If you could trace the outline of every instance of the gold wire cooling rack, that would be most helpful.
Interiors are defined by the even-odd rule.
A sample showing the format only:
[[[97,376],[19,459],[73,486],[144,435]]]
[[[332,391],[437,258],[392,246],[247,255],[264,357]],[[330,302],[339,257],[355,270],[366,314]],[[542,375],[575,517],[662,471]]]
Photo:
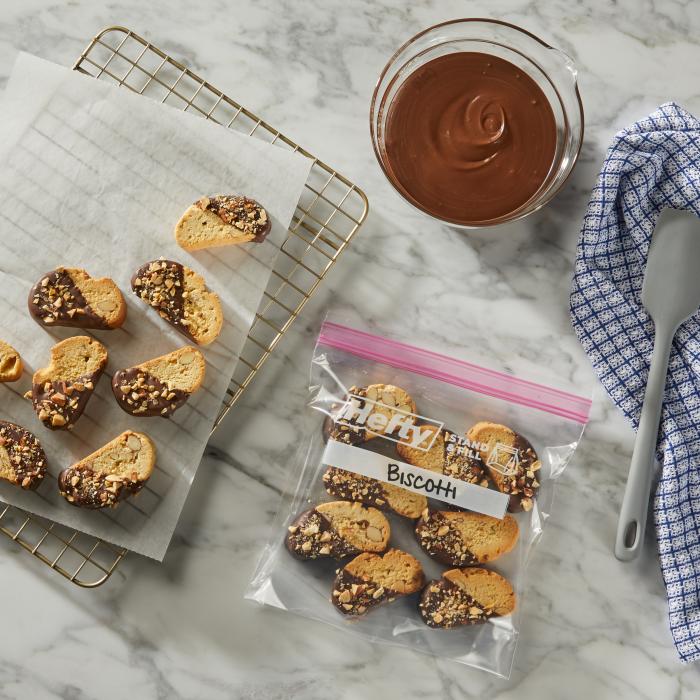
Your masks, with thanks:
[[[98,34],[81,54],[73,69],[99,79],[106,80],[161,102],[199,115],[221,125],[303,154],[314,162],[284,243],[280,246],[274,269],[214,426],[218,426],[226,413],[240,397],[364,221],[369,207],[365,194],[350,181],[142,37],[123,27],[109,27]],[[0,502],[0,532],[76,585],[87,587],[98,587],[110,577],[126,554],[127,550]]]

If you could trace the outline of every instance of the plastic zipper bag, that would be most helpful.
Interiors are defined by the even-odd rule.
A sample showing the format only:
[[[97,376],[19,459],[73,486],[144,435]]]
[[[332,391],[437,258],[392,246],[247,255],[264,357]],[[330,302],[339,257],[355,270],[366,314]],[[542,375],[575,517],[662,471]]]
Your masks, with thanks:
[[[331,624],[367,639],[402,646],[509,677],[518,637],[525,573],[532,547],[537,543],[551,507],[555,483],[573,455],[587,421],[591,403],[588,398],[326,320],[322,326],[312,359],[308,427],[290,468],[290,484],[275,519],[272,534],[246,593],[246,598]]]

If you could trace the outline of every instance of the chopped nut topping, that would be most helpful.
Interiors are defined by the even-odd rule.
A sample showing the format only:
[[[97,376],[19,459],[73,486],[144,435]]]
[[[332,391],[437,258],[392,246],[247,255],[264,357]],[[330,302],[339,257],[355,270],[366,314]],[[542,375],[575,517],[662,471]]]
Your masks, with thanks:
[[[29,310],[36,319],[45,324],[76,325],[75,320],[76,314],[84,317],[82,324],[88,323],[89,327],[102,328],[108,327],[104,319],[92,310],[67,270],[63,268],[58,268],[42,278],[33,288],[30,294]]]
[[[24,489],[35,489],[43,479],[46,473],[46,457],[38,441],[34,435],[22,427],[6,421],[0,421],[0,443],[8,455],[10,465],[3,477]]]
[[[61,493],[69,502],[82,507],[92,508],[113,507],[121,500],[131,494],[138,492],[144,484],[139,481],[135,472],[131,474],[131,478],[116,474],[101,474],[94,471],[87,466],[81,465],[66,469],[59,475],[59,488]]]
[[[244,234],[261,240],[270,230],[271,222],[265,209],[254,200],[244,196],[218,195],[201,198],[195,204],[199,209],[211,211],[220,217],[223,222],[233,226]]]
[[[431,512],[427,508],[419,520],[415,530],[421,547],[430,555],[441,561],[445,561],[457,566],[462,566],[476,563],[477,559],[464,542],[458,528],[450,528],[447,519],[439,512]]]
[[[370,608],[376,606],[385,601],[392,601],[397,594],[371,581],[358,578],[349,572],[346,567],[338,571],[334,585],[333,597],[337,600],[336,606],[342,611],[354,615],[362,615]]]
[[[428,626],[449,629],[464,624],[472,624],[485,621],[493,614],[492,610],[482,607],[463,589],[446,579],[432,583],[424,594],[419,606],[422,617]]]
[[[79,380],[72,383],[60,380],[52,382],[48,381],[42,384],[35,384],[32,389],[31,396],[35,410],[39,418],[45,425],[58,429],[63,428],[70,429],[81,413],[89,397],[86,393],[81,396],[72,396],[75,391],[85,391],[85,384]],[[86,382],[93,387],[93,381]]]
[[[288,528],[287,547],[293,553],[305,559],[314,559],[320,556],[330,556],[338,558],[352,554],[357,554],[358,550],[333,530],[329,528],[329,523],[314,509],[301,515],[297,521]]]
[[[66,397],[63,393],[56,392],[49,397],[51,401],[59,406],[66,406]]]
[[[167,385],[154,377],[135,367],[115,373],[112,383],[116,399],[129,413],[143,415],[168,415],[184,404],[189,396],[187,392],[180,390],[170,391]]]

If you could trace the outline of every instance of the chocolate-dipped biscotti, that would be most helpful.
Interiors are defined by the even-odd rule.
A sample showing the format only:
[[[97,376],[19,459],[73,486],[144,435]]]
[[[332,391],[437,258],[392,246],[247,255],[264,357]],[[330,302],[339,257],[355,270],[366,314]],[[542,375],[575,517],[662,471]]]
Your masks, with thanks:
[[[126,316],[126,303],[117,285],[110,278],[92,278],[84,269],[59,267],[44,275],[32,288],[28,300],[28,307],[31,315],[39,323],[46,326],[63,326],[107,330],[118,328],[124,323]]]
[[[423,591],[419,605],[419,612],[424,622],[430,627],[435,628],[448,629],[464,625],[481,624],[493,617],[509,615],[515,608],[515,594],[511,585],[507,580],[495,572],[482,568],[451,569],[444,572],[441,579],[430,581]]]
[[[485,476],[483,468],[478,461],[470,457],[469,448],[464,439],[452,431],[425,424],[421,429],[435,436],[431,446],[428,450],[422,450],[401,442],[397,444],[397,451],[403,460],[410,464],[474,484],[488,487],[488,481]]]
[[[514,512],[531,510],[539,487],[537,471],[541,468],[541,463],[533,447],[525,438],[506,426],[488,422],[479,422],[467,431],[467,437],[472,441],[481,445],[480,456],[498,490],[510,496],[508,510]]]
[[[7,382],[13,382],[17,380],[21,377],[23,369],[23,364],[19,353],[10,345],[0,339],[0,383]]]
[[[20,426],[6,421],[0,421],[0,478],[26,490],[35,490],[44,478],[47,472],[47,463],[45,454],[38,440],[31,432]]]
[[[426,509],[414,529],[419,543],[426,553],[441,563],[454,566],[464,566],[489,562],[511,551],[516,545],[519,533],[518,525],[515,519],[507,514],[503,520],[486,515],[472,512],[432,511]]]
[[[132,290],[138,297],[157,310],[159,315],[185,336],[200,345],[206,345],[214,341],[219,334],[223,324],[223,313],[218,295],[208,290],[203,277],[188,267],[173,261],[160,259],[148,262],[138,269],[131,281]]]
[[[350,396],[347,403],[333,407],[331,415],[326,418],[323,427],[325,437],[349,444],[361,444],[382,434],[391,435],[397,432],[400,426],[392,426],[392,418],[395,423],[400,419],[404,422],[414,423],[416,406],[409,394],[401,388],[390,384],[373,384],[366,387],[350,387],[349,392]],[[368,402],[372,408],[365,411]]]
[[[115,373],[112,380],[112,389],[119,406],[129,414],[142,417],[158,416],[167,417],[171,415],[186,402],[193,393],[199,389],[204,378],[206,366],[202,353],[194,348],[187,346]]]
[[[44,425],[52,430],[70,429],[82,414],[107,363],[108,355],[106,348],[98,341],[86,336],[74,336],[58,343],[51,348],[50,364],[34,373],[31,394],[34,410]]]
[[[383,554],[362,553],[338,570],[334,581],[331,600],[335,606],[342,614],[352,616],[362,616],[372,609],[384,603],[392,602],[399,597],[409,595],[420,590],[424,582],[424,577],[421,565],[412,555],[397,549],[392,549]]]
[[[324,557],[339,559],[365,552],[379,553],[387,549],[390,533],[390,525],[385,516],[376,508],[367,508],[358,503],[350,503],[343,500],[319,504],[314,508],[302,513],[288,529],[286,544],[289,552],[301,559],[314,559]]]
[[[187,209],[175,227],[175,237],[178,244],[185,250],[196,250],[211,247],[240,244],[248,242],[262,242],[271,229],[271,221],[266,210],[253,199],[240,195],[212,195],[198,200]]]
[[[127,430],[91,454],[60,473],[58,481],[60,494],[73,506],[91,509],[97,509],[116,506],[119,502],[139,492],[151,476],[155,465],[156,455],[155,445],[145,434]]]
[[[427,506],[427,498],[420,494],[375,479],[334,467],[328,467],[322,478],[326,491],[333,497],[350,501],[355,501],[382,509],[390,510],[403,517],[414,519],[418,518]]]

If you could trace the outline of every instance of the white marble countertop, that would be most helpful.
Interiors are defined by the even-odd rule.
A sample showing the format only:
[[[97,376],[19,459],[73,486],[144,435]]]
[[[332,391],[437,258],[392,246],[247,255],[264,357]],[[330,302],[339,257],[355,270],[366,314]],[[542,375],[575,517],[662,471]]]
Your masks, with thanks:
[[[357,182],[369,195],[372,212],[356,240],[239,405],[229,414],[201,468],[166,560],[162,566],[132,555],[105,586],[92,591],[77,589],[6,541],[0,540],[0,581],[5,598],[0,639],[0,698],[307,698],[447,698],[688,699],[700,696],[700,668],[678,664],[667,627],[667,605],[651,537],[643,558],[635,564],[618,563],[610,551],[634,436],[598,385],[568,323],[568,292],[579,224],[606,146],[614,132],[671,98],[700,115],[697,75],[700,6],[682,2],[508,2],[329,0],[114,2],[29,0],[4,5],[0,28],[0,78],[4,81],[19,48],[70,65],[93,34],[109,24],[128,25],[180,59]],[[514,367],[539,361],[595,389],[594,416],[577,455],[559,484],[554,511],[530,566],[519,647],[511,681],[407,651],[365,644],[316,623],[244,602],[242,596],[277,504],[285,466],[295,446],[313,339],[326,306],[337,302],[352,305],[374,325],[415,327],[418,340],[465,357],[475,347]],[[586,110],[586,135],[582,157],[568,186],[548,208],[519,224],[481,234],[464,235],[428,221],[409,210],[384,180],[370,150],[367,110],[375,79],[396,45],[422,28],[465,13],[506,19],[522,25],[573,55],[580,69],[580,87]]]

